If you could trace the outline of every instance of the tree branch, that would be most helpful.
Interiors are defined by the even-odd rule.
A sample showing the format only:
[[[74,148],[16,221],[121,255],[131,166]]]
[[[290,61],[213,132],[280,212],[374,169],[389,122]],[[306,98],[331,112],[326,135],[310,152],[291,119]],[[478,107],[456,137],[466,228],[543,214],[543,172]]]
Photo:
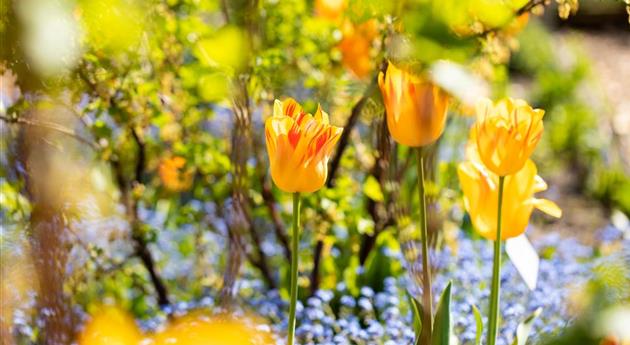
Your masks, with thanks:
[[[353,107],[350,115],[347,120],[337,146],[335,155],[331,161],[328,177],[327,186],[329,188],[334,187],[334,179],[341,162],[343,154],[349,143],[350,136],[353,129],[356,125],[361,114],[362,110],[377,84],[378,74],[387,69],[387,62],[385,59],[381,64],[377,74],[374,77],[362,96]]]
[[[348,118],[343,131],[340,138],[335,155],[331,161],[330,166],[329,174],[327,183],[327,187],[330,188],[334,186],[334,180],[335,176],[340,164],[343,154],[349,143],[350,134],[357,123],[360,115],[364,106],[367,101],[368,97],[365,95],[360,98],[360,100],[353,106],[350,117]]]
[[[162,307],[170,305],[167,288],[157,271],[155,266],[155,262],[140,228],[140,221],[138,215],[138,203],[133,195],[129,195],[129,191],[126,191],[130,200],[132,228],[132,237],[135,243],[135,251],[147,270],[158,297],[158,304]],[[131,187],[137,184],[141,184],[146,164],[146,147],[144,142],[135,128],[131,128],[131,133],[138,149],[136,163],[134,180]]]

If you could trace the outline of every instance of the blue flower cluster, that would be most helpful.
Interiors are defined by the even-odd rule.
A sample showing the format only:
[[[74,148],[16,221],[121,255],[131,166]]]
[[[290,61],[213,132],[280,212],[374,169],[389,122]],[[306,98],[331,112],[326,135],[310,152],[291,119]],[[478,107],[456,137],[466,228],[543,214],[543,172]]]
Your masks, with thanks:
[[[617,249],[612,256],[601,256],[593,247],[584,245],[575,239],[562,237],[552,234],[536,238],[534,245],[540,255],[538,286],[531,292],[507,257],[503,262],[501,302],[502,324],[498,344],[503,345],[511,344],[518,324],[537,308],[542,307],[543,312],[533,325],[532,338],[555,333],[571,323],[572,316],[569,312],[571,296],[582,288],[587,281],[593,278],[595,269],[604,263],[620,259],[630,266],[630,235],[610,226],[601,231],[598,237],[599,244],[617,244]],[[412,276],[384,279],[382,291],[375,291],[369,287],[362,287],[357,295],[353,295],[344,283],[339,283],[334,291],[321,289],[303,303],[298,301],[297,309],[298,325],[296,332],[298,345],[400,345],[413,344],[414,338],[413,319],[407,293],[418,294],[419,289]],[[436,303],[442,290],[450,280],[453,284],[451,308],[454,326],[454,334],[461,345],[472,345],[477,331],[471,306],[475,305],[481,310],[486,326],[492,264],[492,242],[484,240],[475,240],[462,236],[458,241],[458,248],[455,252],[447,249],[431,255],[439,270],[434,277],[434,292]],[[260,326],[278,335],[277,340],[278,345],[284,345],[288,318],[288,303],[277,290],[266,291],[262,282],[249,275],[238,281],[239,299],[245,302],[243,309],[237,308],[235,313],[244,314],[243,310],[252,310],[267,321],[270,326]],[[178,303],[161,315],[143,322],[143,328],[154,329],[166,322],[166,313],[184,314],[190,309],[205,307],[217,311],[217,299],[209,296],[200,301],[187,303]]]
[[[574,239],[564,239],[556,235],[548,235],[536,241],[535,246],[538,252],[543,254],[540,261],[538,283],[534,290],[530,291],[519,275],[516,269],[509,260],[504,260],[501,278],[501,311],[502,323],[498,343],[504,345],[511,344],[516,329],[519,323],[538,308],[542,308],[543,312],[534,324],[533,334],[551,333],[565,326],[569,317],[567,308],[569,299],[574,290],[582,285],[590,277],[593,248],[583,245]],[[462,344],[472,344],[477,333],[471,305],[475,304],[486,316],[489,300],[489,286],[491,277],[493,249],[491,241],[474,241],[467,239],[460,239],[458,252],[453,255],[447,266],[436,278],[435,286],[439,292],[449,280],[453,282],[453,292],[452,310],[455,322],[455,333]],[[446,250],[439,255],[450,256],[450,252]],[[487,320],[484,316],[484,324],[487,325]]]
[[[361,288],[359,296],[353,296],[343,283],[338,284],[336,291],[320,290],[304,304],[298,303],[298,327],[296,332],[299,344],[343,345],[348,344],[392,345],[413,344],[414,335],[412,318],[405,292],[418,290],[408,277],[385,279],[383,291],[377,292],[368,287]],[[503,321],[498,344],[506,345],[511,343],[518,324],[539,307],[543,307],[543,313],[534,324],[533,337],[556,332],[571,322],[568,307],[570,298],[592,275],[592,269],[597,263],[595,250],[573,239],[552,234],[538,238],[534,244],[541,257],[537,287],[533,291],[529,290],[510,261],[506,259],[502,270],[501,312]],[[461,345],[473,344],[475,336],[475,325],[472,309],[473,304],[480,308],[483,315],[487,315],[492,256],[492,242],[461,237],[456,252],[445,250],[436,255],[436,262],[440,263],[439,273],[434,278],[436,300],[448,281],[453,281],[453,295],[451,307],[454,321],[454,332]],[[271,321],[273,330],[278,334],[285,334],[287,325],[286,312],[288,305],[275,291],[252,300],[248,295],[251,307]],[[616,234],[608,227],[603,240],[622,242],[622,252],[630,252],[630,239],[623,239],[618,229]],[[283,344],[283,338],[277,342]],[[484,324],[488,323],[484,316]]]

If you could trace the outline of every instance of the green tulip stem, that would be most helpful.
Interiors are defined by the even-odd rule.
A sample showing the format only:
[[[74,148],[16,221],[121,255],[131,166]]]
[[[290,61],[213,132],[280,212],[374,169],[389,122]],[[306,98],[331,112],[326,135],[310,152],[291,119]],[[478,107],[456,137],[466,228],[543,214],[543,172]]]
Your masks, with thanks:
[[[292,239],[291,264],[290,291],[290,304],[288,330],[288,345],[293,345],[296,326],[296,308],[298,293],[298,256],[299,246],[300,224],[300,214],[301,202],[299,193],[295,192],[293,195],[293,216]]]
[[[424,314],[422,322],[422,329],[420,337],[420,344],[425,345],[430,345],[431,337],[433,327],[432,294],[431,268],[429,258],[429,242],[427,225],[426,204],[426,196],[424,180],[424,160],[423,147],[418,147],[417,152],[418,160],[417,164],[420,210],[420,226],[422,234],[422,250],[423,290],[423,306]]]
[[[505,176],[499,176],[499,183],[498,205],[497,228],[496,238],[494,242],[494,249],[493,272],[491,289],[489,322],[488,333],[488,345],[495,345],[498,333],[499,315],[500,287],[501,252],[501,234],[502,212],[502,207],[504,183]]]

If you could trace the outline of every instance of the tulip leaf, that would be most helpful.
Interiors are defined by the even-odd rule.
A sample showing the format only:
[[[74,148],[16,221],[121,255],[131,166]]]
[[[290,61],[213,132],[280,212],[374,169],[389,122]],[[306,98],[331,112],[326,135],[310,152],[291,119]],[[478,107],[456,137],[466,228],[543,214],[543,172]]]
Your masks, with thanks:
[[[481,340],[483,332],[483,322],[481,314],[477,307],[474,305],[472,305],[472,308],[475,320],[476,326],[476,328],[475,345],[481,345]]]
[[[452,334],[452,324],[450,311],[451,291],[452,282],[449,282],[442,293],[437,309],[433,330],[431,342],[432,345],[450,345],[451,343],[455,343],[455,339]]]
[[[531,314],[522,322],[518,325],[515,338],[511,345],[525,345],[531,331],[533,324],[536,319],[542,312],[542,308],[538,308]]]
[[[422,323],[423,307],[420,301],[415,298],[408,292],[406,292],[412,310],[413,316],[413,327],[416,335],[416,339],[415,344],[418,344],[420,334],[422,330]]]

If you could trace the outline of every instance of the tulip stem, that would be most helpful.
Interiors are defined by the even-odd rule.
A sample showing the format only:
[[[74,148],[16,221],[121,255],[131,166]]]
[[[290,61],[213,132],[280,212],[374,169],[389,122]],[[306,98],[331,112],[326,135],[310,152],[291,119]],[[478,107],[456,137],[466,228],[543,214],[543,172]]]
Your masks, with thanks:
[[[433,326],[432,293],[431,268],[429,258],[429,242],[427,225],[426,206],[426,196],[424,180],[424,157],[423,148],[419,147],[417,151],[418,160],[417,164],[420,211],[420,226],[422,234],[422,250],[423,290],[423,309],[424,313],[420,338],[420,344],[425,345],[430,344]]]
[[[497,228],[496,238],[494,242],[494,249],[493,272],[491,289],[490,304],[489,326],[488,331],[488,345],[495,345],[498,333],[499,315],[500,287],[501,252],[501,243],[502,207],[504,183],[505,176],[499,176],[499,183],[498,205]]]
[[[299,245],[300,223],[300,214],[301,202],[299,193],[295,192],[293,195],[293,216],[292,239],[291,264],[290,291],[290,304],[288,330],[288,345],[294,345],[294,337],[296,325],[296,308],[298,293],[298,286],[297,282],[298,278],[298,255]]]

